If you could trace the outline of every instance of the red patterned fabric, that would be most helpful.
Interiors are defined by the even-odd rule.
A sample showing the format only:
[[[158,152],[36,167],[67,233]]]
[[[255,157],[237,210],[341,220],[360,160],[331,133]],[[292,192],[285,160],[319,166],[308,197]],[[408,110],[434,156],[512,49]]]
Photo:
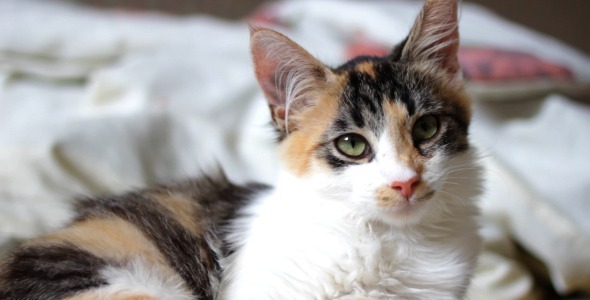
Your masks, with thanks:
[[[362,35],[358,35],[358,36],[354,38],[350,44],[346,47],[345,52],[345,56],[347,59],[351,59],[355,57],[364,55],[367,56],[383,56],[388,54],[392,50],[385,46],[379,43],[374,42]]]
[[[544,79],[573,80],[573,75],[572,71],[565,67],[560,65],[534,56],[526,53],[506,50],[478,47],[470,47],[459,49],[459,59],[463,72],[464,78],[471,81],[490,82],[503,82],[515,80],[522,81]],[[345,56],[348,60],[359,55],[382,56],[390,52],[390,48],[384,45],[374,42],[363,36],[359,35],[348,44],[345,50]]]
[[[525,53],[498,49],[480,48],[462,48],[459,52],[459,58],[465,77],[471,80],[484,81],[497,81],[516,80],[539,79],[554,79],[573,80],[573,73],[565,67],[549,61],[541,59],[532,55]]]

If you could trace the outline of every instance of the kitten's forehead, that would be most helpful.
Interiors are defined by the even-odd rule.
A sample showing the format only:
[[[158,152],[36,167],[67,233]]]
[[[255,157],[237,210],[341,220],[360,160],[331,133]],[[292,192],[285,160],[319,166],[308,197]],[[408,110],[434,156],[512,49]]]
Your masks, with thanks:
[[[334,72],[339,76],[345,79],[340,98],[340,109],[336,123],[339,127],[352,126],[360,128],[368,128],[376,132],[386,125],[386,120],[392,116],[385,116],[384,105],[396,105],[406,112],[405,118],[409,118],[415,115],[434,114],[441,114],[453,116],[467,127],[470,117],[469,100],[455,88],[445,87],[445,83],[448,81],[445,75],[433,71],[427,66],[416,64],[405,64],[392,61],[390,57],[358,57],[335,69]],[[398,113],[395,117],[403,117]]]

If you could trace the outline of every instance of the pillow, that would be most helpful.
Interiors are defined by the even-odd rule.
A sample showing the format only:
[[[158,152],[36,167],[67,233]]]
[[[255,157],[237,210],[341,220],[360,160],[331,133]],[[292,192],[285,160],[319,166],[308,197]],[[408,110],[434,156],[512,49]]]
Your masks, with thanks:
[[[577,82],[572,70],[563,65],[524,52],[490,47],[462,47],[459,51],[459,60],[463,72],[463,76],[467,83],[467,88],[478,100],[495,100],[500,101],[541,97],[551,93],[558,92],[576,97],[582,97],[590,94],[590,84]],[[360,55],[379,56],[387,55],[391,49],[387,46],[372,40],[364,35],[358,35],[345,47],[345,58],[350,59]]]

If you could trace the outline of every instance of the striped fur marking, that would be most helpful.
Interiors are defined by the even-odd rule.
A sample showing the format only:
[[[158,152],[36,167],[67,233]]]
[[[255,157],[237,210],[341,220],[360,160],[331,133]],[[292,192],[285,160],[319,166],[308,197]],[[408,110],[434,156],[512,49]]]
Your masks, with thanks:
[[[60,299],[84,290],[95,288],[105,285],[106,281],[100,276],[100,270],[109,265],[107,261],[75,246],[70,244],[40,245],[25,246],[15,253],[9,262],[1,267],[0,282],[0,299],[7,300],[47,300]]]
[[[171,186],[162,186],[147,191],[130,193],[121,196],[105,197],[94,199],[82,199],[78,205],[79,216],[75,222],[79,222],[93,218],[103,218],[109,216],[115,216],[133,224],[152,242],[175,272],[177,272],[195,296],[211,299],[213,297],[220,270],[218,259],[222,252],[219,233],[214,231],[217,225],[221,225],[225,219],[231,217],[240,206],[255,193],[265,187],[256,185],[242,187],[231,184],[223,177],[219,179],[204,177],[194,181],[185,182]],[[183,215],[182,219],[177,218],[179,199],[159,196],[165,190],[172,190],[178,193],[175,197],[184,194],[181,198],[185,201],[184,196],[200,204],[194,206],[194,219],[199,221],[200,225],[205,226],[203,230],[190,230],[195,224],[190,224],[188,215]],[[182,205],[191,205],[184,201]]]
[[[81,214],[80,221],[92,217],[100,217],[112,214],[135,225],[151,240],[174,270],[181,276],[195,295],[203,297],[212,297],[211,291],[212,283],[208,275],[210,270],[220,270],[215,258],[215,253],[203,239],[186,229],[161,205],[145,195],[138,193],[132,193],[121,197],[103,198],[87,201],[81,201],[79,207]]]

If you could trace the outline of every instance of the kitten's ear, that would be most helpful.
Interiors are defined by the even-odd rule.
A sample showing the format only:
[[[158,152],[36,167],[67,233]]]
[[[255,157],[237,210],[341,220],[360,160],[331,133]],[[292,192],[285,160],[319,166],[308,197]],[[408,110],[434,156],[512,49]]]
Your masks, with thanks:
[[[280,33],[267,29],[259,29],[251,28],[251,50],[257,79],[267,99],[271,113],[273,121],[278,130],[284,133],[288,133],[297,129],[296,121],[288,121],[294,116],[305,108],[313,105],[314,96],[321,88],[325,86],[332,72],[301,47]]]
[[[458,7],[457,0],[426,0],[422,10],[417,18],[413,27],[403,46],[399,57],[401,60],[420,61],[428,61],[433,62],[436,66],[445,70],[453,77],[457,77],[460,69],[457,55],[459,46],[458,17]]]

